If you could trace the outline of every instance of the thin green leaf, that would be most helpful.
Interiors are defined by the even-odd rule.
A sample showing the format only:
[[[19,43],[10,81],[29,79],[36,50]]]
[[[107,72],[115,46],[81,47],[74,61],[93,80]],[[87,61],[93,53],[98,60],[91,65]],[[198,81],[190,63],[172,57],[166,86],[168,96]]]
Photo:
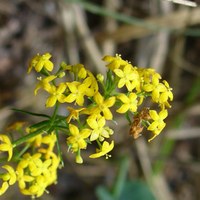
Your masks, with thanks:
[[[125,182],[121,196],[117,199],[120,200],[156,200],[156,199],[148,186],[144,182],[137,180],[133,181],[129,181]]]
[[[45,120],[40,122],[39,122],[30,126],[30,128],[37,128],[37,129],[43,126],[45,126],[51,122],[49,120]]]
[[[198,77],[194,82],[186,98],[186,103],[190,105],[197,99],[200,93],[200,89],[199,91],[200,85],[200,78]]]
[[[120,164],[120,168],[118,174],[113,190],[113,195],[114,199],[119,199],[120,196],[123,190],[125,182],[126,182],[126,178],[128,170],[129,164],[129,160],[127,156],[125,156],[121,159]]]
[[[65,126],[59,125],[54,126],[55,128],[60,129],[68,130],[69,128]]]
[[[14,110],[14,111],[23,113],[35,116],[43,117],[51,119],[49,118],[51,117],[45,114],[43,114],[31,112],[24,110],[13,108],[11,109]]]
[[[16,157],[15,155],[13,160],[17,161],[18,160],[19,160],[22,155],[29,149],[30,145],[31,144],[27,144],[27,145],[23,147],[23,148],[20,152],[16,153]]]

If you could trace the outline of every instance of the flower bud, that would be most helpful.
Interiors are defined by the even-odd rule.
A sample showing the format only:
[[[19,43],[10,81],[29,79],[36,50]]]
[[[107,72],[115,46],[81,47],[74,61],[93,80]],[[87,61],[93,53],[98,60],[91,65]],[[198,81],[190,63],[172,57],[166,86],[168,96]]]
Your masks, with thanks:
[[[96,76],[98,81],[102,83],[104,80],[104,76],[101,74],[97,74],[97,76]]]

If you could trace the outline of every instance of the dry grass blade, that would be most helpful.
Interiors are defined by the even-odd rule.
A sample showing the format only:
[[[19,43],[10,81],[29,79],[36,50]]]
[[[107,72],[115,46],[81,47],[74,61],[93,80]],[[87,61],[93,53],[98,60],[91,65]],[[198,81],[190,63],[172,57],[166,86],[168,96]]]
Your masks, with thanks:
[[[123,25],[120,27],[115,31],[111,33],[101,33],[97,36],[98,41],[102,41],[106,39],[111,38],[117,43],[120,43],[129,41],[129,40],[141,38],[149,35],[160,30],[160,29],[167,30],[181,30],[190,25],[194,25],[199,23],[200,21],[200,17],[199,12],[200,14],[200,8],[196,8],[192,9],[184,9],[173,12],[164,16],[152,17],[143,21],[148,24],[156,25],[157,29],[157,30],[150,29],[147,27],[142,27],[131,25]],[[188,18],[190,19],[188,22]]]
[[[190,128],[186,128],[178,130],[169,130],[166,134],[168,138],[178,140],[182,140],[195,138],[199,138],[200,136],[200,128],[198,127],[192,127]]]
[[[77,5],[74,5],[73,7],[75,15],[75,18],[76,28],[81,39],[83,43],[85,50],[85,51],[92,62],[95,66],[93,69],[97,68],[96,69],[96,71],[101,72],[99,73],[105,74],[105,68],[102,67],[103,62],[101,60],[102,56],[103,57],[98,47],[96,42],[92,36],[92,35],[86,22],[86,17],[82,8]]]

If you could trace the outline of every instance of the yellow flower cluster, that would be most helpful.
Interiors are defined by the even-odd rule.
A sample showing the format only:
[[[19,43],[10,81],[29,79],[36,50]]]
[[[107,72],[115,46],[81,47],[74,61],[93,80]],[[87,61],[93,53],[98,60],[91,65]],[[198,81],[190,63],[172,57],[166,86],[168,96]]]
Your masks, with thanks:
[[[68,130],[68,136],[66,139],[68,145],[72,152],[76,153],[76,162],[81,163],[83,162],[82,158],[80,154],[80,150],[86,149],[89,142],[97,141],[99,149],[97,149],[97,154],[91,155],[91,157],[99,157],[105,155],[108,157],[107,153],[112,150],[114,146],[114,142],[109,143],[103,140],[108,139],[113,132],[110,128],[106,126],[106,120],[112,120],[113,116],[109,108],[113,106],[115,103],[116,98],[114,96],[107,98],[101,95],[96,77],[88,70],[81,64],[72,65],[68,65],[62,61],[60,68],[55,74],[48,74],[52,69],[47,67],[50,61],[46,59],[51,57],[49,53],[39,56],[39,54],[31,60],[28,71],[29,73],[34,67],[37,72],[41,72],[44,77],[41,76],[36,79],[39,79],[34,92],[36,96],[40,88],[47,92],[49,96],[46,101],[46,107],[53,107],[59,103],[73,104],[75,108],[68,106],[67,109],[68,115],[66,119]],[[88,116],[81,126],[78,126],[80,115]],[[90,100],[92,104],[87,105],[88,100]],[[71,76],[73,76],[73,80],[71,80]],[[61,80],[65,78],[65,81],[61,81]],[[101,154],[98,153],[101,151]]]
[[[13,149],[12,144],[8,136],[4,134],[0,134],[0,153],[3,152],[8,152],[8,161],[10,161],[12,157],[13,153]]]
[[[81,155],[81,151],[87,149],[88,145],[92,144],[96,146],[96,151],[91,153],[88,158],[110,157],[110,152],[114,147],[114,140],[111,139],[114,132],[108,125],[108,121],[113,120],[116,113],[125,115],[130,124],[130,134],[135,138],[141,135],[144,128],[152,132],[152,136],[149,141],[155,138],[163,129],[167,125],[164,121],[168,114],[167,109],[171,107],[169,102],[173,100],[173,93],[167,81],[161,79],[160,74],[156,73],[154,69],[148,68],[139,68],[122,59],[120,55],[112,56],[106,56],[102,59],[106,62],[107,72],[106,76],[99,74],[95,77],[92,72],[86,69],[83,64],[68,65],[62,62],[56,72],[53,64],[50,60],[52,54],[46,53],[42,55],[38,54],[29,62],[28,74],[34,69],[39,74],[34,92],[36,96],[41,89],[46,92],[48,96],[45,103],[47,108],[54,108],[52,116],[26,111],[16,110],[24,113],[44,118],[44,120],[24,129],[24,122],[18,122],[11,126],[7,130],[11,137],[13,131],[20,133],[21,137],[11,142],[10,137],[4,134],[0,134],[0,153],[7,156],[2,158],[3,162],[16,162],[16,169],[6,164],[1,167],[5,172],[0,175],[2,182],[0,189],[1,196],[10,186],[17,182],[20,190],[22,194],[34,197],[39,197],[45,192],[47,187],[57,181],[57,170],[59,165],[63,165],[62,154],[58,138],[60,134],[64,134],[66,141],[66,147],[74,153],[76,158],[76,163],[83,163],[83,159]],[[66,106],[65,115],[59,115],[59,105]],[[155,109],[151,109],[144,106],[149,98]]]
[[[18,183],[18,185],[22,194],[26,195],[30,195],[33,197],[39,197],[46,191],[46,187],[57,181],[57,169],[59,165],[60,161],[59,157],[53,152],[56,141],[56,136],[54,132],[49,133],[51,134],[45,135],[41,135],[41,134],[31,139],[31,140],[27,141],[27,143],[33,147],[34,147],[34,151],[31,155],[31,153],[25,153],[22,157],[17,165],[16,171]]]
[[[116,55],[116,57],[106,56],[102,59],[107,62],[108,62],[107,67],[116,74],[117,78],[118,76],[117,87],[120,88],[125,87],[129,93],[123,94],[125,93],[119,93],[115,96],[122,104],[120,108],[116,111],[119,113],[125,113],[128,111],[135,113],[136,120],[140,113],[138,110],[138,106],[141,106],[143,102],[146,98],[150,98],[153,103],[157,104],[160,109],[159,113],[155,110],[149,110],[148,117],[141,118],[138,126],[142,126],[142,122],[147,128],[149,130],[153,133],[153,137],[148,140],[150,141],[156,137],[162,131],[166,124],[163,120],[168,116],[167,108],[170,108],[172,106],[168,102],[173,100],[172,88],[170,88],[168,82],[165,80],[161,81],[161,75],[155,72],[155,70],[151,68],[139,68],[135,67],[130,63],[122,59],[120,55]],[[138,132],[133,132],[132,135],[138,135]],[[148,120],[145,118],[149,118]]]
[[[17,180],[15,171],[12,166],[8,165],[4,165],[0,167],[6,170],[6,172],[5,173],[1,173],[0,175],[0,179],[2,183],[0,187],[0,195],[4,194],[6,192],[10,185],[13,185],[16,181]],[[10,139],[7,135],[3,134],[0,134],[0,154],[7,152],[8,156],[9,157],[5,159],[8,161],[10,161],[12,159],[13,155],[13,148],[12,143]]]
[[[60,158],[53,152],[56,141],[56,137],[54,131],[50,134],[44,135],[40,134],[37,136],[29,140],[27,140],[25,149],[29,149],[27,147],[31,146],[33,152],[28,152],[23,154],[17,162],[16,170],[9,165],[4,165],[1,167],[7,171],[7,172],[0,175],[0,178],[3,182],[0,188],[0,195],[6,192],[10,185],[12,185],[17,182],[20,190],[22,194],[27,195],[34,197],[39,197],[46,191],[47,193],[46,187],[57,182],[57,169],[60,162]],[[0,146],[0,149],[3,150],[3,149],[11,152],[13,151],[13,147],[9,138],[5,134],[0,136],[9,144],[8,148]],[[8,162],[12,158],[12,154],[9,154]],[[29,129],[30,134],[31,133]],[[15,161],[16,157],[14,160]]]
[[[107,63],[108,72],[106,77],[100,74],[97,75],[97,78],[81,64],[71,65],[62,62],[60,68],[56,73],[50,74],[49,71],[52,71],[52,64],[49,60],[51,56],[49,53],[34,57],[30,63],[29,70],[33,68],[38,72],[43,72],[44,77],[38,77],[39,81],[35,89],[35,95],[39,89],[45,90],[49,95],[46,101],[46,107],[53,107],[58,102],[62,104],[72,104],[74,107],[67,107],[68,115],[66,118],[68,124],[67,143],[72,152],[76,153],[76,162],[81,163],[83,162],[80,151],[87,148],[88,143],[97,142],[99,148],[96,153],[89,157],[98,157],[106,154],[113,149],[114,145],[112,140],[109,146],[107,141],[114,132],[106,125],[106,121],[113,119],[113,112],[111,112],[111,107],[119,105],[115,112],[122,114],[129,113],[136,117],[140,112],[139,108],[146,98],[150,98],[152,102],[157,104],[161,111],[158,114],[156,110],[149,110],[148,119],[141,119],[141,123],[140,126],[144,126],[153,133],[153,137],[149,141],[159,134],[165,126],[164,120],[168,114],[167,110],[170,106],[169,101],[172,101],[173,97],[169,84],[165,80],[161,82],[161,76],[152,69],[137,68],[127,61],[123,60],[120,55],[112,56],[106,56],[102,59]],[[126,92],[119,92],[120,88],[125,88]]]

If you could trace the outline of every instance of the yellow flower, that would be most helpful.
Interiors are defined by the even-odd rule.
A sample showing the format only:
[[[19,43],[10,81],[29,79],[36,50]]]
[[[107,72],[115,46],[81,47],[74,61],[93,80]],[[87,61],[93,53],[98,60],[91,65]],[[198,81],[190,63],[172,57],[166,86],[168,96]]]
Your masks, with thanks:
[[[163,108],[164,108],[165,104],[168,105],[168,100],[169,98],[171,102],[173,99],[173,93],[171,92],[172,88],[170,88],[168,82],[164,80],[163,83],[160,83],[159,80],[162,77],[159,74],[154,71],[147,71],[148,73],[148,80],[146,76],[146,80],[144,84],[143,85],[143,90],[147,92],[151,92],[152,100],[157,103],[160,103]]]
[[[107,66],[110,70],[114,71],[113,70],[120,68],[120,67],[128,64],[129,63],[121,58],[121,55],[118,54],[117,53],[115,57],[111,56],[108,55],[103,58],[102,60],[107,62],[110,64],[107,64]]]
[[[104,141],[100,149],[97,150],[97,153],[93,154],[88,157],[92,158],[96,158],[106,155],[106,160],[109,156],[107,153],[111,151],[114,147],[114,141],[110,142],[112,143],[110,144],[106,141]]]
[[[152,100],[155,102],[159,102],[159,100],[161,96],[161,95],[166,89],[162,83],[160,83],[156,86],[155,87],[152,92]]]
[[[50,75],[52,76],[49,76],[43,79],[44,78],[40,77],[38,78],[39,82],[36,86],[35,91],[34,89],[34,94],[37,95],[38,90],[41,88],[45,89],[46,91],[50,91],[51,89],[51,85],[48,83],[50,82],[56,78],[56,76],[54,75]]]
[[[65,98],[65,102],[70,103],[74,102],[75,101],[79,106],[83,106],[84,102],[84,95],[89,96],[89,97],[93,96],[94,92],[95,91],[91,88],[90,87],[92,83],[92,79],[91,77],[87,77],[82,83],[75,81],[67,83],[67,85],[71,93]]]
[[[119,113],[124,113],[128,111],[129,109],[132,112],[136,112],[137,110],[137,103],[138,103],[137,99],[137,95],[134,93],[130,93],[128,96],[122,93],[117,96],[117,97],[123,104],[120,108],[116,110]]]
[[[139,87],[136,87],[137,92],[141,92],[141,91],[145,90],[146,92],[146,88],[144,90],[144,84],[145,85],[146,85],[150,84],[151,86],[150,87],[150,91],[154,90],[152,85],[156,85],[159,83],[159,79],[161,79],[161,78],[160,74],[156,73],[154,69],[150,68],[137,68],[137,69],[139,76],[140,82]],[[146,87],[148,86],[145,86]]]
[[[165,92],[166,90],[166,88],[164,84],[160,83],[156,83],[158,82],[154,83],[151,83],[145,84],[143,88],[145,90],[143,91],[150,92],[151,92],[152,100],[157,103],[159,102],[160,97],[161,93]]]
[[[35,147],[39,147],[41,145],[42,139],[42,131],[41,134],[39,134],[36,136],[28,140],[27,139],[27,143],[32,143],[31,146]],[[33,129],[29,127],[28,128],[27,126],[26,131],[29,135],[31,132],[38,130],[34,128],[35,129]]]
[[[35,163],[33,164],[35,164],[30,171],[31,176],[37,177],[35,176],[43,175],[47,177],[51,176],[50,175],[49,169],[48,169],[52,162],[52,160],[50,159],[45,160],[44,163],[41,159],[37,159]]]
[[[93,129],[91,132],[90,141],[93,141],[99,139],[101,141],[105,140],[103,139],[105,138],[109,138],[110,136],[113,132],[109,127],[104,127],[106,122],[104,117],[102,117],[102,116],[98,118],[94,115],[90,116],[87,120],[88,125]]]
[[[99,75],[98,73],[96,77],[97,79],[100,83],[103,83],[104,79],[104,76],[103,75],[99,73]]]
[[[1,167],[7,170],[7,173],[3,174],[2,177],[3,181],[6,181],[10,184],[8,185],[13,185],[16,181],[17,180],[16,176],[16,172],[15,171],[12,167],[8,165],[5,165]]]
[[[54,152],[50,152],[49,155],[49,159],[53,160],[52,161],[50,168],[49,166],[49,171],[54,174],[56,171],[60,163],[60,159]],[[51,181],[50,182],[52,183],[56,181],[56,179],[57,175],[55,178],[55,176],[51,178],[52,179],[47,182]]]
[[[76,163],[81,164],[83,163],[83,160],[80,154],[77,154],[76,157]]]
[[[51,152],[48,159],[43,158],[43,155],[39,153],[35,153],[34,155],[30,155],[29,153],[25,154],[22,159],[18,164],[16,172],[17,176],[17,178],[20,190],[24,195],[30,195],[33,197],[38,197],[42,195],[46,189],[47,186],[55,182],[57,178],[57,169],[59,165],[60,160],[59,159],[53,152]]]
[[[93,91],[93,95],[92,96],[98,91],[98,84],[96,79],[92,73],[88,70],[87,71],[88,77],[92,78],[91,79],[91,83],[90,87]]]
[[[167,110],[163,110],[159,112],[159,114],[154,110],[150,110],[149,113],[150,116],[153,121],[149,126],[147,129],[153,132],[154,136],[150,139],[147,141],[150,141],[156,137],[163,129],[166,125],[167,124],[163,121],[168,115],[168,114]]]
[[[152,81],[153,85],[157,85],[159,83],[159,79],[161,79],[161,75],[160,74],[155,72],[155,69],[151,68],[138,68],[138,72],[142,82],[145,83],[151,83]]]
[[[51,134],[46,135],[42,137],[41,142],[43,144],[47,145],[49,146],[45,148],[46,150],[52,152],[54,148],[55,144],[57,140],[56,136],[54,132],[51,132]]]
[[[159,103],[163,104],[167,102],[168,100],[169,98],[171,102],[173,99],[173,93],[171,92],[172,88],[170,88],[168,82],[164,80],[163,82],[166,88],[166,90],[160,94]]]
[[[84,79],[85,79],[87,75],[87,71],[84,67],[84,65],[80,64],[75,64],[77,65],[73,65],[71,69],[72,72],[75,72],[73,73],[79,77],[79,78]]]
[[[66,120],[68,124],[71,120],[71,119],[75,119],[75,120],[79,118],[79,113],[85,109],[86,108],[75,109],[71,107],[67,107],[67,109],[69,112],[69,114]]]
[[[60,103],[64,103],[65,101],[66,96],[63,94],[65,91],[67,87],[65,83],[60,83],[57,87],[53,85],[52,84],[50,88],[48,88],[48,92],[51,94],[48,98],[46,102],[46,107],[53,107],[58,100]],[[45,87],[44,89],[46,89]]]
[[[39,72],[44,68],[49,71],[52,71],[53,69],[53,64],[49,59],[51,58],[51,54],[50,53],[46,53],[42,55],[37,54],[31,61],[30,61],[28,69],[28,73],[30,73],[33,67],[34,68],[35,68],[36,71]]]
[[[118,88],[122,88],[125,84],[128,90],[129,91],[133,90],[139,83],[139,75],[135,68],[132,68],[134,67],[130,64],[128,64],[122,69],[115,69],[114,72],[120,79],[118,83]]]
[[[106,120],[112,120],[113,116],[110,110],[108,109],[113,106],[115,102],[115,97],[111,97],[107,99],[103,99],[105,98],[98,92],[94,95],[94,101],[95,101],[97,105],[88,112],[91,114],[99,115],[102,112]]]
[[[42,155],[41,153],[35,153],[34,155],[30,155],[30,153],[25,153],[27,154],[24,154],[22,158],[18,164],[18,167],[21,168],[25,168],[29,167],[31,169],[35,168],[35,163],[37,163],[37,162],[40,158]]]
[[[70,70],[72,70],[72,66],[71,65],[67,65],[64,61],[62,63],[61,61],[60,67],[64,70],[72,71]]]
[[[18,185],[20,189],[25,189],[26,187],[26,182],[27,184],[33,181],[34,179],[35,178],[27,174],[27,172],[25,172],[23,167],[21,166],[23,165],[18,165],[16,170]]]
[[[44,176],[37,176],[34,181],[35,182],[31,184],[29,188],[25,189],[22,189],[20,190],[22,194],[27,195],[31,195],[32,197],[33,198],[42,196],[45,191],[46,187],[48,186],[46,180]]]
[[[71,124],[69,124],[69,129],[71,136],[70,135],[67,139],[67,143],[70,147],[71,146],[73,152],[77,152],[80,149],[86,149],[87,145],[87,143],[85,139],[86,139],[90,136],[91,130],[89,129],[82,129],[80,132],[79,130],[75,125]]]
[[[22,129],[26,123],[27,122],[19,121],[12,124],[13,125],[8,126],[6,130],[8,131],[13,130],[19,131],[22,130]]]
[[[1,187],[0,188],[0,196],[6,192],[6,191],[9,187],[9,185],[13,185],[16,181],[17,180],[16,178],[16,174],[14,170],[11,166],[7,165],[5,165],[1,167],[7,170],[7,173],[4,173],[0,175],[0,180],[1,178],[3,182]]]
[[[4,135],[5,134],[0,134],[0,152],[8,152],[8,161],[10,161],[12,157],[13,153],[13,147],[11,142],[8,136]]]

